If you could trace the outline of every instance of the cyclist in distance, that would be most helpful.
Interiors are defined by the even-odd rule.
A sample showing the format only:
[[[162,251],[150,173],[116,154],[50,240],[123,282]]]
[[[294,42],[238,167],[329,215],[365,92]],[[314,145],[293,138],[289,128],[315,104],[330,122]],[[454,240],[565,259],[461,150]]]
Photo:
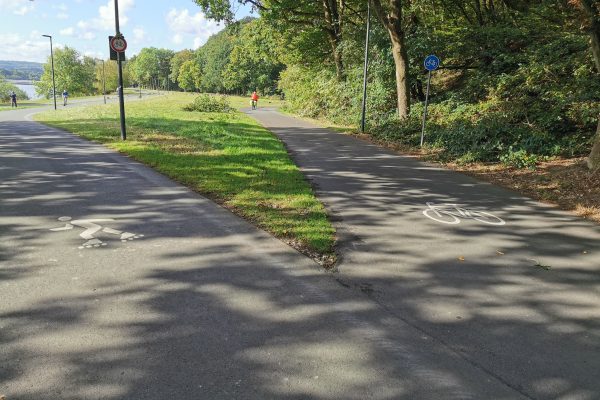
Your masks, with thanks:
[[[252,108],[253,110],[257,109],[257,105],[258,103],[259,97],[256,91],[256,90],[252,92],[251,98]]]
[[[62,94],[63,98],[63,103],[64,101],[63,105],[65,106],[67,105],[68,93],[66,89],[64,89]]]

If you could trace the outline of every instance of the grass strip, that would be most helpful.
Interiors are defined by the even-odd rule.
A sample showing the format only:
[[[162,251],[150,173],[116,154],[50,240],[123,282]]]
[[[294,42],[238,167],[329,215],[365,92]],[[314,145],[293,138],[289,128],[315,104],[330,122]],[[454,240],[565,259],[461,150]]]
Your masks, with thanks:
[[[239,112],[226,113],[203,113],[182,111],[182,107],[192,101],[195,95],[181,93],[168,95],[127,104],[128,141],[120,141],[120,133],[117,104],[76,107],[58,112],[50,111],[37,114],[34,119],[48,125],[72,132],[87,139],[103,144],[150,166],[173,179],[205,195],[326,265],[334,263],[333,249],[335,233],[323,206],[315,196],[309,184],[290,158],[283,145],[275,136],[249,117]]]

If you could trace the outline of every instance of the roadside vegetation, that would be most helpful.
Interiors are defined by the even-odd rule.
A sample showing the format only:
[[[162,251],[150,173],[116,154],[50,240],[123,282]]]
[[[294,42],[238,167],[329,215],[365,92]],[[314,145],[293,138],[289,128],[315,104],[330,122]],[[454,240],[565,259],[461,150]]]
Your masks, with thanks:
[[[127,107],[128,141],[120,141],[119,131],[118,106],[114,104],[73,108],[59,112],[51,111],[35,115],[36,120],[106,145],[152,167],[173,179],[203,194],[324,264],[331,265],[334,261],[334,232],[323,206],[315,197],[309,184],[290,159],[282,143],[255,121],[236,110],[225,112],[184,111],[198,97],[194,94],[173,93],[143,101],[129,103]],[[227,99],[208,96],[208,100],[222,105]],[[247,99],[234,99],[233,104],[247,106]]]
[[[368,139],[391,148],[420,155],[464,171],[489,171],[479,175],[494,182],[494,171],[503,171],[512,176],[509,171],[551,171],[550,165],[573,165],[572,174],[559,174],[552,179],[575,179],[580,183],[572,189],[587,199],[586,185],[595,180],[576,172],[586,163],[596,176],[600,170],[600,3],[596,0],[369,0],[372,15],[369,57],[367,114],[366,122]],[[233,21],[238,0],[194,0],[207,17],[226,23],[225,28],[197,49],[178,51],[146,47],[125,63],[125,83],[150,89],[248,96],[255,89],[262,96],[285,98],[284,111],[299,116],[318,119],[331,126],[346,126],[356,134],[360,120],[367,2],[361,0],[311,1],[253,1],[257,17]],[[76,71],[68,76],[58,72],[59,88],[66,84],[70,91],[99,92],[102,80],[101,65],[68,48],[57,53],[59,69]],[[429,54],[437,54],[442,61],[440,69],[433,73],[425,146],[420,148],[420,134],[427,79],[422,60]],[[116,90],[116,64],[106,61],[107,91]],[[528,193],[552,191],[533,184],[525,190],[526,180],[512,185],[502,178],[503,184]],[[47,62],[40,87],[43,93],[48,93],[49,67]],[[536,198],[562,198],[564,193],[556,189],[553,196],[539,194]],[[204,103],[198,99],[195,109],[201,109]]]

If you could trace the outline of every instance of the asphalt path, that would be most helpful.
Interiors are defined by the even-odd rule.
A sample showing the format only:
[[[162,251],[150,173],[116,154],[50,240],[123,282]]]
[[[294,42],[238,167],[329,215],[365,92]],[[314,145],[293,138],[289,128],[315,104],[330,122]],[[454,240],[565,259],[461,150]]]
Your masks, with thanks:
[[[327,207],[339,234],[341,259],[336,276],[343,285],[363,292],[395,318],[443,344],[470,363],[529,398],[538,399],[600,399],[600,229],[597,225],[505,189],[389,151],[351,136],[340,134],[279,113],[269,108],[246,112],[280,137]]]
[[[0,393],[9,400],[42,399],[409,399],[526,399],[519,390],[465,357],[437,336],[396,316],[362,290],[351,287],[279,241],[203,197],[124,156],[64,132],[28,120],[32,109],[0,113],[0,374]],[[428,287],[442,291],[447,286],[441,281]],[[418,266],[407,272],[415,275]]]

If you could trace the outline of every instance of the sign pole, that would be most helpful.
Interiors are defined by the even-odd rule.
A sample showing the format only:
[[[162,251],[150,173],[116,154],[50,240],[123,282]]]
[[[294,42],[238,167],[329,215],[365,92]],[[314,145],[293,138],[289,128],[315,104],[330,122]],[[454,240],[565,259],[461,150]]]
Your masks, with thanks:
[[[428,71],[428,79],[426,92],[426,96],[424,108],[423,118],[422,125],[422,129],[420,141],[420,145],[422,148],[424,141],[424,136],[426,124],[426,120],[428,107],[428,101],[430,90],[431,74],[433,73],[430,71]]]
[[[369,37],[370,33],[370,1],[367,1],[367,18],[366,31],[365,50],[364,61],[363,84],[362,112],[361,121],[361,132],[364,133],[365,129],[366,111],[367,89],[368,58]]]
[[[430,87],[432,72],[433,71],[439,68],[440,64],[440,59],[434,55],[430,55],[425,58],[424,65],[425,68],[428,72],[428,77],[425,102],[424,109],[422,125],[422,129],[420,141],[420,146],[423,147],[425,130],[426,125],[426,121],[428,106],[428,102],[430,91]]]
[[[124,104],[123,85],[123,77],[121,56],[121,52],[117,52],[118,76],[118,89],[119,101],[120,115],[121,137],[122,140],[126,140],[125,110]],[[119,25],[118,0],[114,0],[115,10],[115,18],[116,38],[121,36]]]

